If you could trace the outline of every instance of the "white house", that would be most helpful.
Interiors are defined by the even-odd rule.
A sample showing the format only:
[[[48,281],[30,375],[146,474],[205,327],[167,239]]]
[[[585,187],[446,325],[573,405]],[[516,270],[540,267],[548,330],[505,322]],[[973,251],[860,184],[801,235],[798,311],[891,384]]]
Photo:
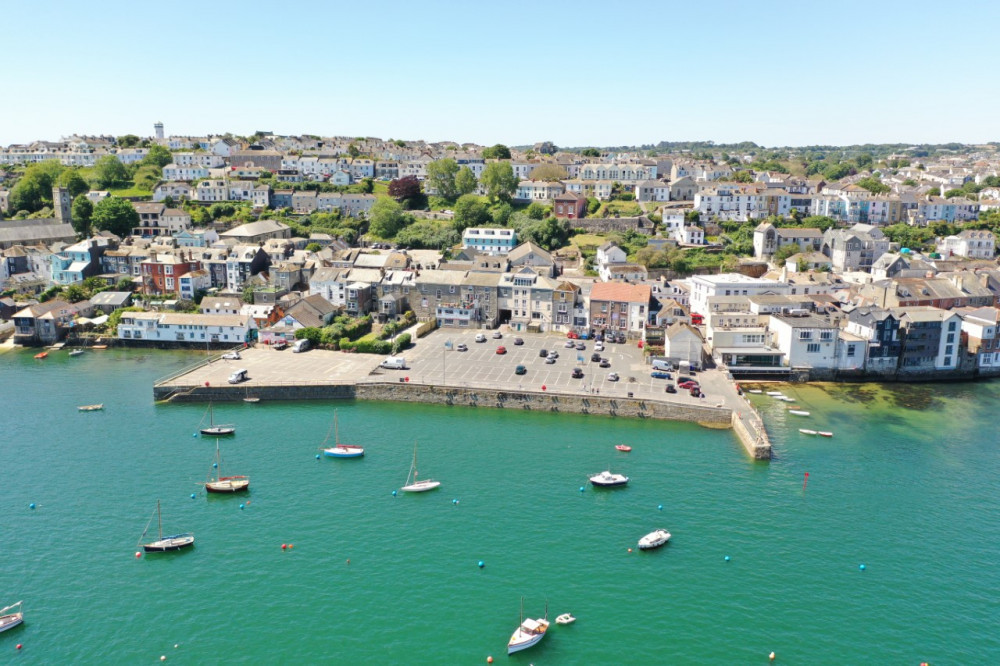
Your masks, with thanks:
[[[773,294],[780,295],[789,293],[790,289],[789,285],[779,281],[752,277],[737,273],[724,273],[726,274],[693,276],[685,281],[691,286],[690,297],[690,308],[692,312],[708,316],[710,312],[709,299],[716,296],[749,296],[763,294]]]
[[[118,327],[117,338],[125,340],[146,340],[160,342],[172,342],[202,345],[209,343],[227,343],[238,344],[250,340],[250,331],[256,327],[252,318],[240,315],[214,315],[179,313],[141,312],[124,312]]]
[[[773,345],[782,352],[789,366],[795,368],[837,368],[839,327],[829,320],[815,315],[795,316],[771,315],[769,324]]]
[[[171,163],[163,167],[162,177],[169,181],[190,181],[208,178],[210,173],[208,168],[199,165],[181,166],[175,163]]]
[[[203,180],[197,184],[194,193],[194,200],[201,202],[218,202],[227,201],[229,197],[229,189],[225,180]]]
[[[995,253],[995,236],[990,230],[975,230],[967,229],[956,235],[937,239],[937,252],[946,258],[954,255],[974,259],[992,259]]]
[[[219,168],[225,166],[225,161],[224,157],[210,153],[202,152],[180,152],[173,155],[174,163],[178,166],[200,166],[206,168]]]
[[[463,248],[472,249],[491,254],[506,254],[516,246],[516,233],[513,229],[486,227],[488,228],[468,228],[463,233]]]
[[[704,341],[700,333],[694,328],[686,323],[678,321],[670,326],[665,333],[664,355],[673,362],[688,362],[694,367],[700,367],[703,360],[703,347]]]

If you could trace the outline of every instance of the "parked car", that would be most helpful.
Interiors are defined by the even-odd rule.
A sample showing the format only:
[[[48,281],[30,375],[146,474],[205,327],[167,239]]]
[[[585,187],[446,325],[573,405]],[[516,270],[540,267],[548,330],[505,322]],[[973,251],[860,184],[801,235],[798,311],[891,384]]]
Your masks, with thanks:
[[[564,345],[564,347],[570,349],[574,348],[575,344],[572,340],[567,340],[567,341]]]
[[[503,346],[499,346],[496,350],[496,354],[501,355],[503,355],[507,353],[507,349]]]
[[[271,347],[276,350],[285,350],[288,346],[287,340],[279,339],[272,343]]]
[[[591,356],[591,362],[600,362],[601,358],[600,354],[595,352]]]
[[[307,351],[310,349],[310,341],[304,338],[302,339],[296,340],[292,347],[293,353],[299,353]]]
[[[689,390],[695,388],[699,388],[700,390],[700,385],[696,382],[689,380],[685,382],[680,382],[677,384],[678,388]]]
[[[570,339],[576,339],[580,336],[578,334],[572,331],[570,331],[566,336]]]
[[[677,394],[677,390],[674,384],[667,384],[665,390],[666,394],[667,393]]]
[[[485,343],[487,339],[484,333],[478,333],[475,337],[475,341],[478,343]]]
[[[556,358],[553,356],[548,356],[545,360],[546,365],[547,364],[553,364],[556,362]]]
[[[609,360],[605,358],[601,358],[599,365],[599,367],[603,368],[607,368],[611,366],[611,364]]]
[[[682,375],[681,375],[677,377],[677,382],[678,384],[690,381],[692,381],[690,377]]]
[[[241,356],[238,350],[233,350],[222,355],[221,358],[225,360],[241,360]]]
[[[704,396],[704,394],[700,392],[700,387],[696,386],[690,388],[690,396],[698,398],[696,397]]]
[[[523,339],[519,337],[515,337],[513,343],[516,346],[520,346],[524,344],[524,343]]]
[[[582,369],[578,367],[575,367],[572,372],[572,378],[583,378],[584,374]]]
[[[559,357],[559,353],[555,350],[551,350],[550,352],[549,350],[547,357],[550,358],[556,359]]]
[[[527,370],[526,366],[522,365],[517,365],[515,369],[515,374],[518,375],[522,375],[526,374]]]
[[[502,339],[503,336],[501,331],[499,330],[495,330],[492,335],[493,340],[494,339]]]
[[[539,357],[543,358],[547,357],[549,352],[545,349],[540,349],[539,352]]]
[[[600,352],[604,351],[605,348],[603,342],[600,341],[596,341],[594,347],[594,351],[596,352]]]
[[[460,352],[464,352],[468,350],[468,349],[467,345],[463,343],[459,343],[456,348],[456,350]]]
[[[619,376],[616,372],[611,372],[613,373],[609,373],[608,378],[607,376],[608,381],[616,382],[619,381],[620,377]]]
[[[655,379],[670,379],[670,374],[666,372],[660,371],[651,371],[651,377]]]
[[[577,342],[575,345],[575,349],[579,351],[585,351],[586,349],[586,345],[582,342]]]

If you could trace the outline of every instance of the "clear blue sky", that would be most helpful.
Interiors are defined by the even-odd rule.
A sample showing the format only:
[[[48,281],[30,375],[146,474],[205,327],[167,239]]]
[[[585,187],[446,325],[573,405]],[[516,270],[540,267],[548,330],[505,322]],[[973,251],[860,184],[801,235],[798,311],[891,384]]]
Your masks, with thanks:
[[[249,133],[254,131],[519,144],[550,140],[561,146],[628,145],[671,140],[755,141],[763,145],[845,144],[869,142],[981,142],[1000,139],[1000,88],[995,77],[999,2],[843,1],[838,2],[706,1],[564,2],[528,1],[322,2],[62,2],[19,2],[0,5],[5,61],[0,83],[0,145],[75,133],[151,135],[153,122],[163,120],[168,134]]]

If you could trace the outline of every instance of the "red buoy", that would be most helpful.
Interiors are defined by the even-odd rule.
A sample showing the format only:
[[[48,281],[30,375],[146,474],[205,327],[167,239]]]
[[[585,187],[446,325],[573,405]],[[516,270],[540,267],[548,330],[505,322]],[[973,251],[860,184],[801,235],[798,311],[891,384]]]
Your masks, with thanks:
[[[287,548],[287,544],[282,544],[281,547],[282,549],[286,549]]]

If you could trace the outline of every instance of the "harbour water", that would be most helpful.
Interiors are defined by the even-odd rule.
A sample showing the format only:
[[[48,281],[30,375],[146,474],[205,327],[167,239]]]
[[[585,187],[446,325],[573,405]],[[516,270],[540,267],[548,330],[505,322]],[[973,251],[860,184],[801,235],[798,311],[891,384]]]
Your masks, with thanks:
[[[208,497],[201,486],[211,467],[216,441],[194,436],[206,405],[153,405],[152,380],[193,360],[187,353],[108,350],[69,359],[63,351],[37,362],[28,351],[0,354],[0,404],[5,406],[0,451],[0,602],[25,601],[26,626],[0,636],[0,663],[10,663],[20,642],[19,664],[151,663],[166,655],[170,663],[483,663],[490,654],[497,663],[631,663],[766,664],[772,650],[780,663],[999,664],[1000,455],[995,427],[1000,383],[906,386],[797,386],[784,389],[810,417],[790,416],[785,403],[756,395],[777,454],[769,464],[749,461],[732,432],[670,422],[387,403],[339,403],[340,440],[367,446],[364,460],[315,459],[332,419],[334,405],[316,402],[217,405],[215,417],[237,425],[237,435],[222,441],[224,472],[251,476],[249,495]],[[198,542],[189,552],[135,558],[136,544],[158,498],[162,501],[164,531],[194,531]],[[555,626],[540,645],[508,658],[504,653],[523,595],[528,615],[574,613],[575,625]],[[391,495],[406,479],[415,440],[419,443],[420,473],[443,482],[441,489],[424,495]],[[633,478],[627,489],[600,492],[587,486],[586,477],[609,467]],[[671,543],[656,552],[637,552],[636,539],[660,526],[673,532]],[[801,435],[800,427],[834,431],[832,439]],[[104,402],[104,412],[79,413],[76,406]],[[630,454],[612,449],[622,441],[634,447]]]

